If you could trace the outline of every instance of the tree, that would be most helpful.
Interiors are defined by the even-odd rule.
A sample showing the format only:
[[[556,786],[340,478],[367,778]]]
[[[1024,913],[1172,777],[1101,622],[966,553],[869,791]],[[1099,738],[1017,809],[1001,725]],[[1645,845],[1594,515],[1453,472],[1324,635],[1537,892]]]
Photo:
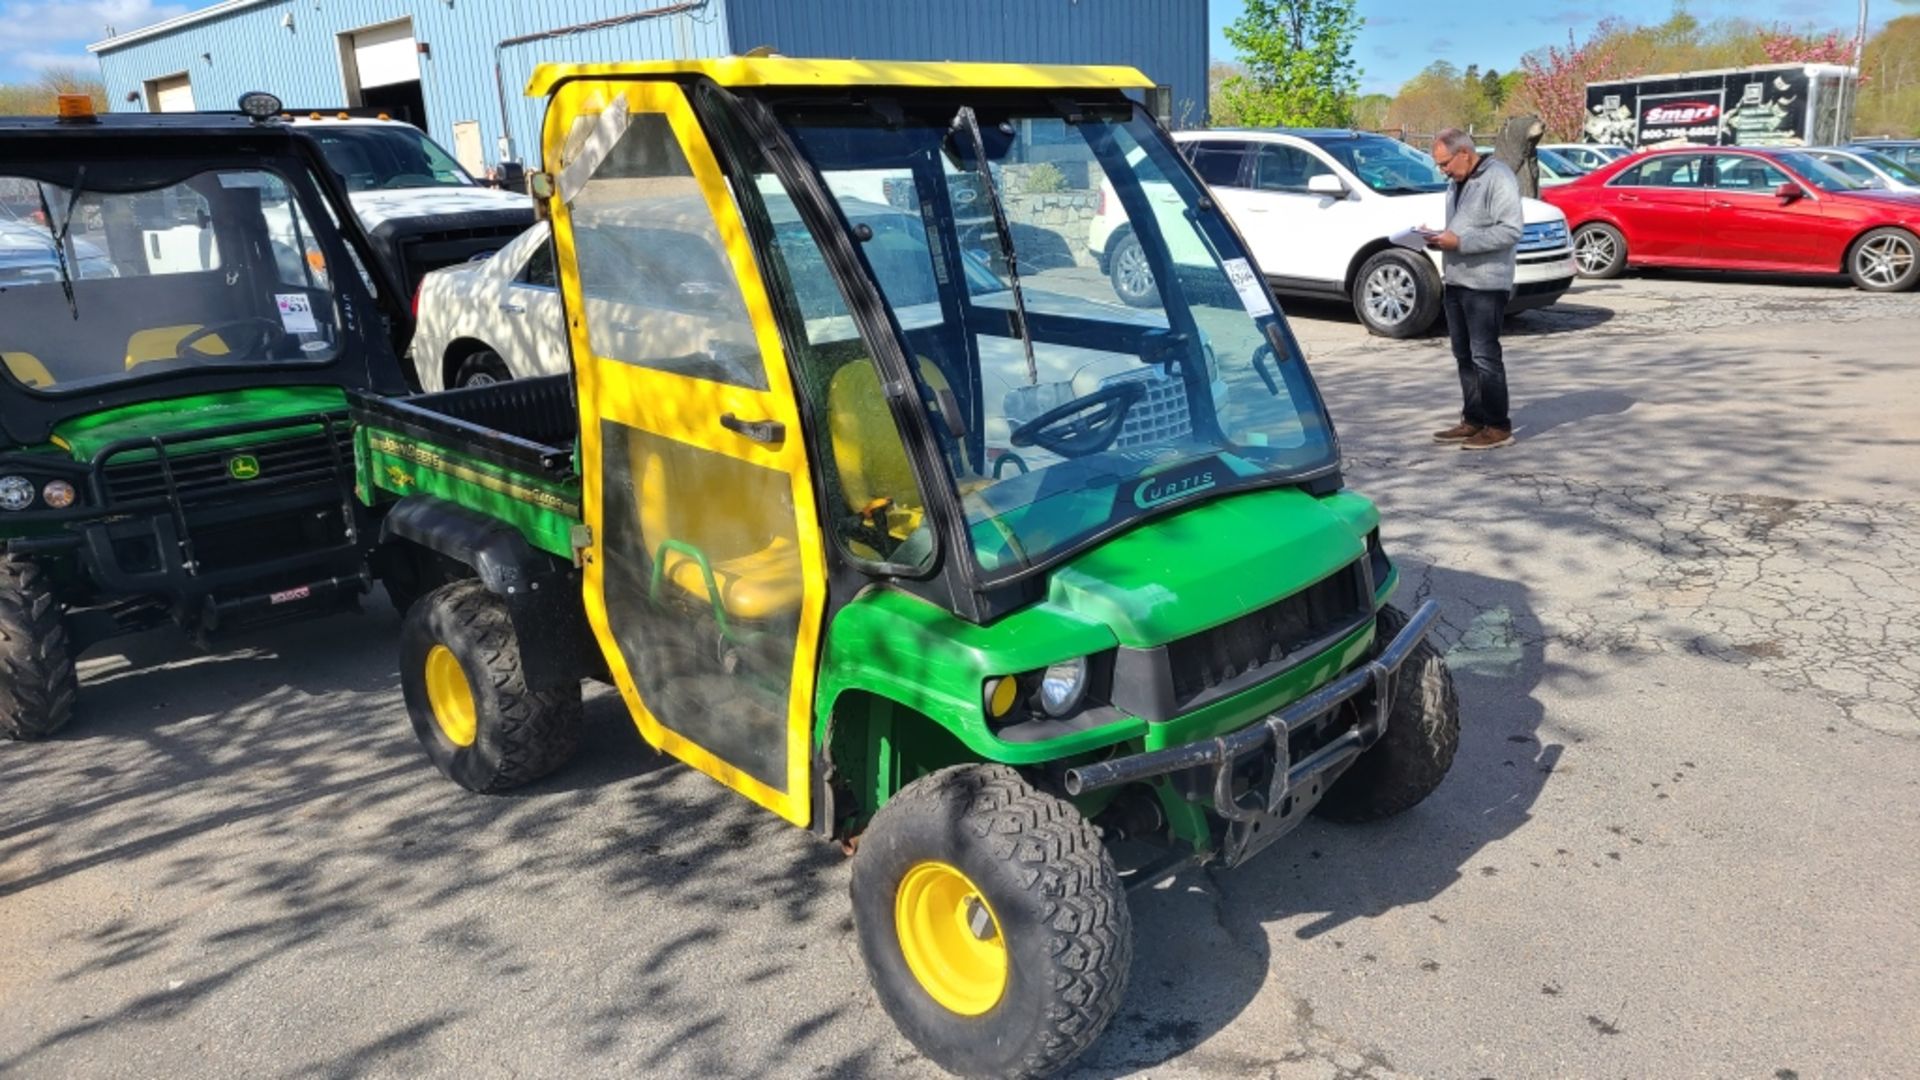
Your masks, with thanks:
[[[93,99],[96,111],[107,111],[106,91],[103,83],[96,77],[82,74],[78,69],[69,67],[52,67],[44,70],[34,83],[0,84],[0,115],[52,115],[55,111],[58,94],[87,93]]]
[[[1247,0],[1242,14],[1224,30],[1246,73],[1223,79],[1220,96],[1223,112],[1245,125],[1342,126],[1350,124],[1361,73],[1351,55],[1362,22],[1355,9],[1355,0]]]
[[[1854,130],[1861,134],[1920,135],[1920,15],[1910,15],[1891,20],[1866,43],[1861,64],[1864,83],[1861,88]]]
[[[1567,48],[1550,47],[1522,57],[1523,89],[1528,105],[1544,120],[1549,138],[1556,141],[1571,141],[1579,138],[1584,128],[1586,116],[1586,87],[1588,83],[1638,73],[1622,71],[1609,38],[1621,33],[1622,24],[1604,19],[1588,42],[1579,44],[1569,30]]]
[[[1481,93],[1490,108],[1497,111],[1504,105],[1508,95],[1508,88],[1506,80],[1496,70],[1490,69],[1481,77]]]

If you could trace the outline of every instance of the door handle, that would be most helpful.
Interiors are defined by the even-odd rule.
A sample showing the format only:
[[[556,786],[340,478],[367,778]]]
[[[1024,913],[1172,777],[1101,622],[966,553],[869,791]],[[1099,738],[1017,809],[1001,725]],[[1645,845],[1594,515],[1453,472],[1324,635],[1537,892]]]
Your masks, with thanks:
[[[1637,195],[1627,194],[1620,194],[1617,201],[1631,203],[1641,201]]]
[[[503,302],[497,306],[501,312],[509,314],[525,314],[526,308],[522,305]]]
[[[1731,208],[1735,205],[1730,201],[1718,199],[1710,199],[1708,205],[1713,208]]]
[[[720,423],[722,427],[755,442],[765,445],[777,446],[784,442],[786,426],[781,422],[774,420],[761,420],[755,421],[743,420],[729,411],[720,417]]]

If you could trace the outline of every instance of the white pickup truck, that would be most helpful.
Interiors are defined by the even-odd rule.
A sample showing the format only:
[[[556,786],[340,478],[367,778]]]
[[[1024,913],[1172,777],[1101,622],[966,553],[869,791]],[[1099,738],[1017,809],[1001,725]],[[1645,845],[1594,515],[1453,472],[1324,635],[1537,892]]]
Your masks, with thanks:
[[[1440,255],[1393,246],[1388,237],[1416,226],[1442,227],[1447,181],[1424,151],[1384,136],[1340,130],[1292,130],[1215,130],[1175,133],[1176,141],[1236,226],[1275,293],[1351,300],[1359,319],[1374,334],[1403,338],[1425,333],[1440,317]],[[1515,289],[1508,312],[1553,304],[1573,282],[1575,271],[1564,213],[1543,201],[1523,199],[1524,232],[1518,247]],[[1106,190],[1089,229],[1089,246],[1119,297],[1130,305],[1158,303],[1152,276],[1113,193]],[[1209,261],[1204,252],[1182,253],[1176,247],[1175,260],[1201,266]],[[1191,236],[1190,229],[1170,229],[1168,235]]]

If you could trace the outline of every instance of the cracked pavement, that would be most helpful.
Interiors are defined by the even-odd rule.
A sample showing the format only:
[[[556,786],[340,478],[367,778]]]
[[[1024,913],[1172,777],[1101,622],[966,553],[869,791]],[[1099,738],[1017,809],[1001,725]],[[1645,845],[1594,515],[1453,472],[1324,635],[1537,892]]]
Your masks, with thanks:
[[[1519,444],[1472,456],[1430,442],[1458,404],[1442,342],[1369,339],[1339,307],[1287,304],[1340,426],[1351,485],[1382,503],[1385,541],[1404,569],[1399,601],[1438,600],[1465,721],[1453,775],[1425,805],[1384,826],[1341,829],[1313,821],[1237,872],[1190,870],[1133,898],[1137,963],[1119,1019],[1076,1075],[1330,1080],[1566,1076],[1838,1077],[1920,1075],[1920,916],[1920,779],[1920,381],[1914,375],[1920,296],[1869,297],[1836,285],[1664,275],[1596,284],[1508,328]],[[616,701],[595,698],[587,748],[564,774],[508,798],[467,797],[424,764],[401,712],[392,652],[397,619],[376,602],[365,614],[272,631],[250,648],[202,656],[164,634],[122,643],[86,660],[83,718],[65,738],[0,751],[0,1073],[25,1076],[922,1076],[931,1070],[894,1032],[866,987],[845,906],[846,866],[838,855],[640,747]]]

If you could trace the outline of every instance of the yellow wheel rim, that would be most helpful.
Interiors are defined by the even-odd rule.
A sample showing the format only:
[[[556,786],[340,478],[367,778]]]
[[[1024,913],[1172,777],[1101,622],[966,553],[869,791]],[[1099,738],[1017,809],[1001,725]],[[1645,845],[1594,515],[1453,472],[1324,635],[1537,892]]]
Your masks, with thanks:
[[[910,868],[897,889],[895,909],[897,934],[907,966],[923,988],[938,1004],[962,1016],[978,1016],[990,1010],[1003,997],[1008,977],[1008,954],[998,919],[982,893],[964,873],[947,863],[929,860]]]
[[[469,747],[475,742],[477,731],[477,715],[470,684],[456,656],[445,645],[435,644],[428,655],[425,664],[425,680],[428,702],[433,718],[444,736],[458,747]]]

